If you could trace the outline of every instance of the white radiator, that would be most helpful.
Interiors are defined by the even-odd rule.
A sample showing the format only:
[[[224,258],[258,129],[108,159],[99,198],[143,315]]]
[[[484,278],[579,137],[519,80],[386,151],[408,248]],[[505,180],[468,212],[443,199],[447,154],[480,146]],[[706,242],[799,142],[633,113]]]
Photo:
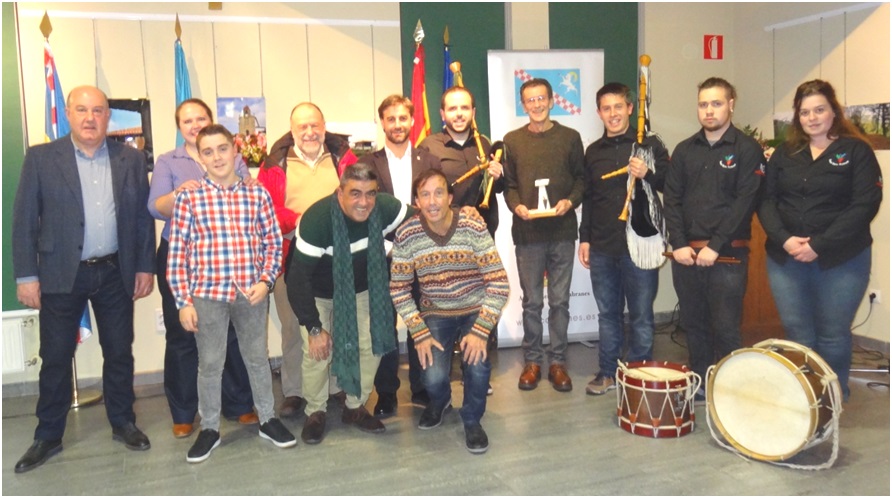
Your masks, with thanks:
[[[22,326],[22,319],[13,319],[9,320],[3,320],[3,325],[2,332],[3,336],[2,343],[2,374],[23,372],[25,368],[25,363],[23,347]]]
[[[2,321],[2,365],[3,385],[37,380],[40,366],[39,355],[39,325],[38,312],[33,310],[26,312],[18,312],[4,313]]]

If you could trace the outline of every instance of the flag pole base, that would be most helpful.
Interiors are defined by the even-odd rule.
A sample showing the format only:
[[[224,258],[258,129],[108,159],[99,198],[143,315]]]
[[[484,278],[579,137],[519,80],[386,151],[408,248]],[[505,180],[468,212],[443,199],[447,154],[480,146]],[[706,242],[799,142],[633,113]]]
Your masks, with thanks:
[[[88,390],[80,391],[78,388],[78,384],[76,360],[74,357],[72,363],[73,374],[72,381],[72,399],[71,408],[77,409],[77,408],[89,406],[97,403],[102,400],[102,393],[95,390]]]

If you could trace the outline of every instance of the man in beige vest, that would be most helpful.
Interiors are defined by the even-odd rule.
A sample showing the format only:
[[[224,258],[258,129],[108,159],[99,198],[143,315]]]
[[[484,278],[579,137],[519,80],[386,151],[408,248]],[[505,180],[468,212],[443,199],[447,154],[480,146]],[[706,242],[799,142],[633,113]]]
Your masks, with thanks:
[[[274,143],[258,174],[258,179],[270,192],[283,236],[283,264],[286,269],[295,228],[300,217],[307,208],[318,200],[331,194],[339,186],[339,178],[344,169],[357,161],[344,136],[326,133],[324,115],[314,103],[304,102],[296,106],[291,113],[291,130]],[[303,412],[302,373],[303,344],[298,321],[288,301],[284,273],[278,280],[274,290],[274,300],[281,325],[282,343],[282,355],[281,378],[284,401],[279,411],[280,417],[297,417]]]

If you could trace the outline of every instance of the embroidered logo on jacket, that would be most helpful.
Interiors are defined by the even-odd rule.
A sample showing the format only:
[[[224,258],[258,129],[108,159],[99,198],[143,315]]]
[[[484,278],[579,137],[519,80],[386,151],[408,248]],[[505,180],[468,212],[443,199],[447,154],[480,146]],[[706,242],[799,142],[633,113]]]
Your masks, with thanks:
[[[847,153],[839,153],[834,155],[829,158],[829,162],[831,166],[840,167],[847,166],[850,162],[847,156]]]
[[[732,154],[724,157],[720,162],[720,166],[725,169],[733,169],[737,167],[736,159],[734,155]]]
[[[765,177],[766,175],[766,167],[765,163],[760,163],[759,168],[757,168],[754,172],[755,175]]]

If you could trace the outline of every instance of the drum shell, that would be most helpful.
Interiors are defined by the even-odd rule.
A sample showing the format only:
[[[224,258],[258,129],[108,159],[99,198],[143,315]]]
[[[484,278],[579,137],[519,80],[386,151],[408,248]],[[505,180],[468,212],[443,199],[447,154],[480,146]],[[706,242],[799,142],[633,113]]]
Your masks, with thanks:
[[[696,387],[692,385],[690,375],[696,375],[683,365],[669,362],[647,361],[630,362],[616,371],[617,395],[617,411],[618,425],[623,429],[633,434],[655,438],[677,438],[693,432],[695,418],[692,401]],[[684,377],[654,380],[634,376],[633,371],[643,368],[656,368],[674,370]]]

